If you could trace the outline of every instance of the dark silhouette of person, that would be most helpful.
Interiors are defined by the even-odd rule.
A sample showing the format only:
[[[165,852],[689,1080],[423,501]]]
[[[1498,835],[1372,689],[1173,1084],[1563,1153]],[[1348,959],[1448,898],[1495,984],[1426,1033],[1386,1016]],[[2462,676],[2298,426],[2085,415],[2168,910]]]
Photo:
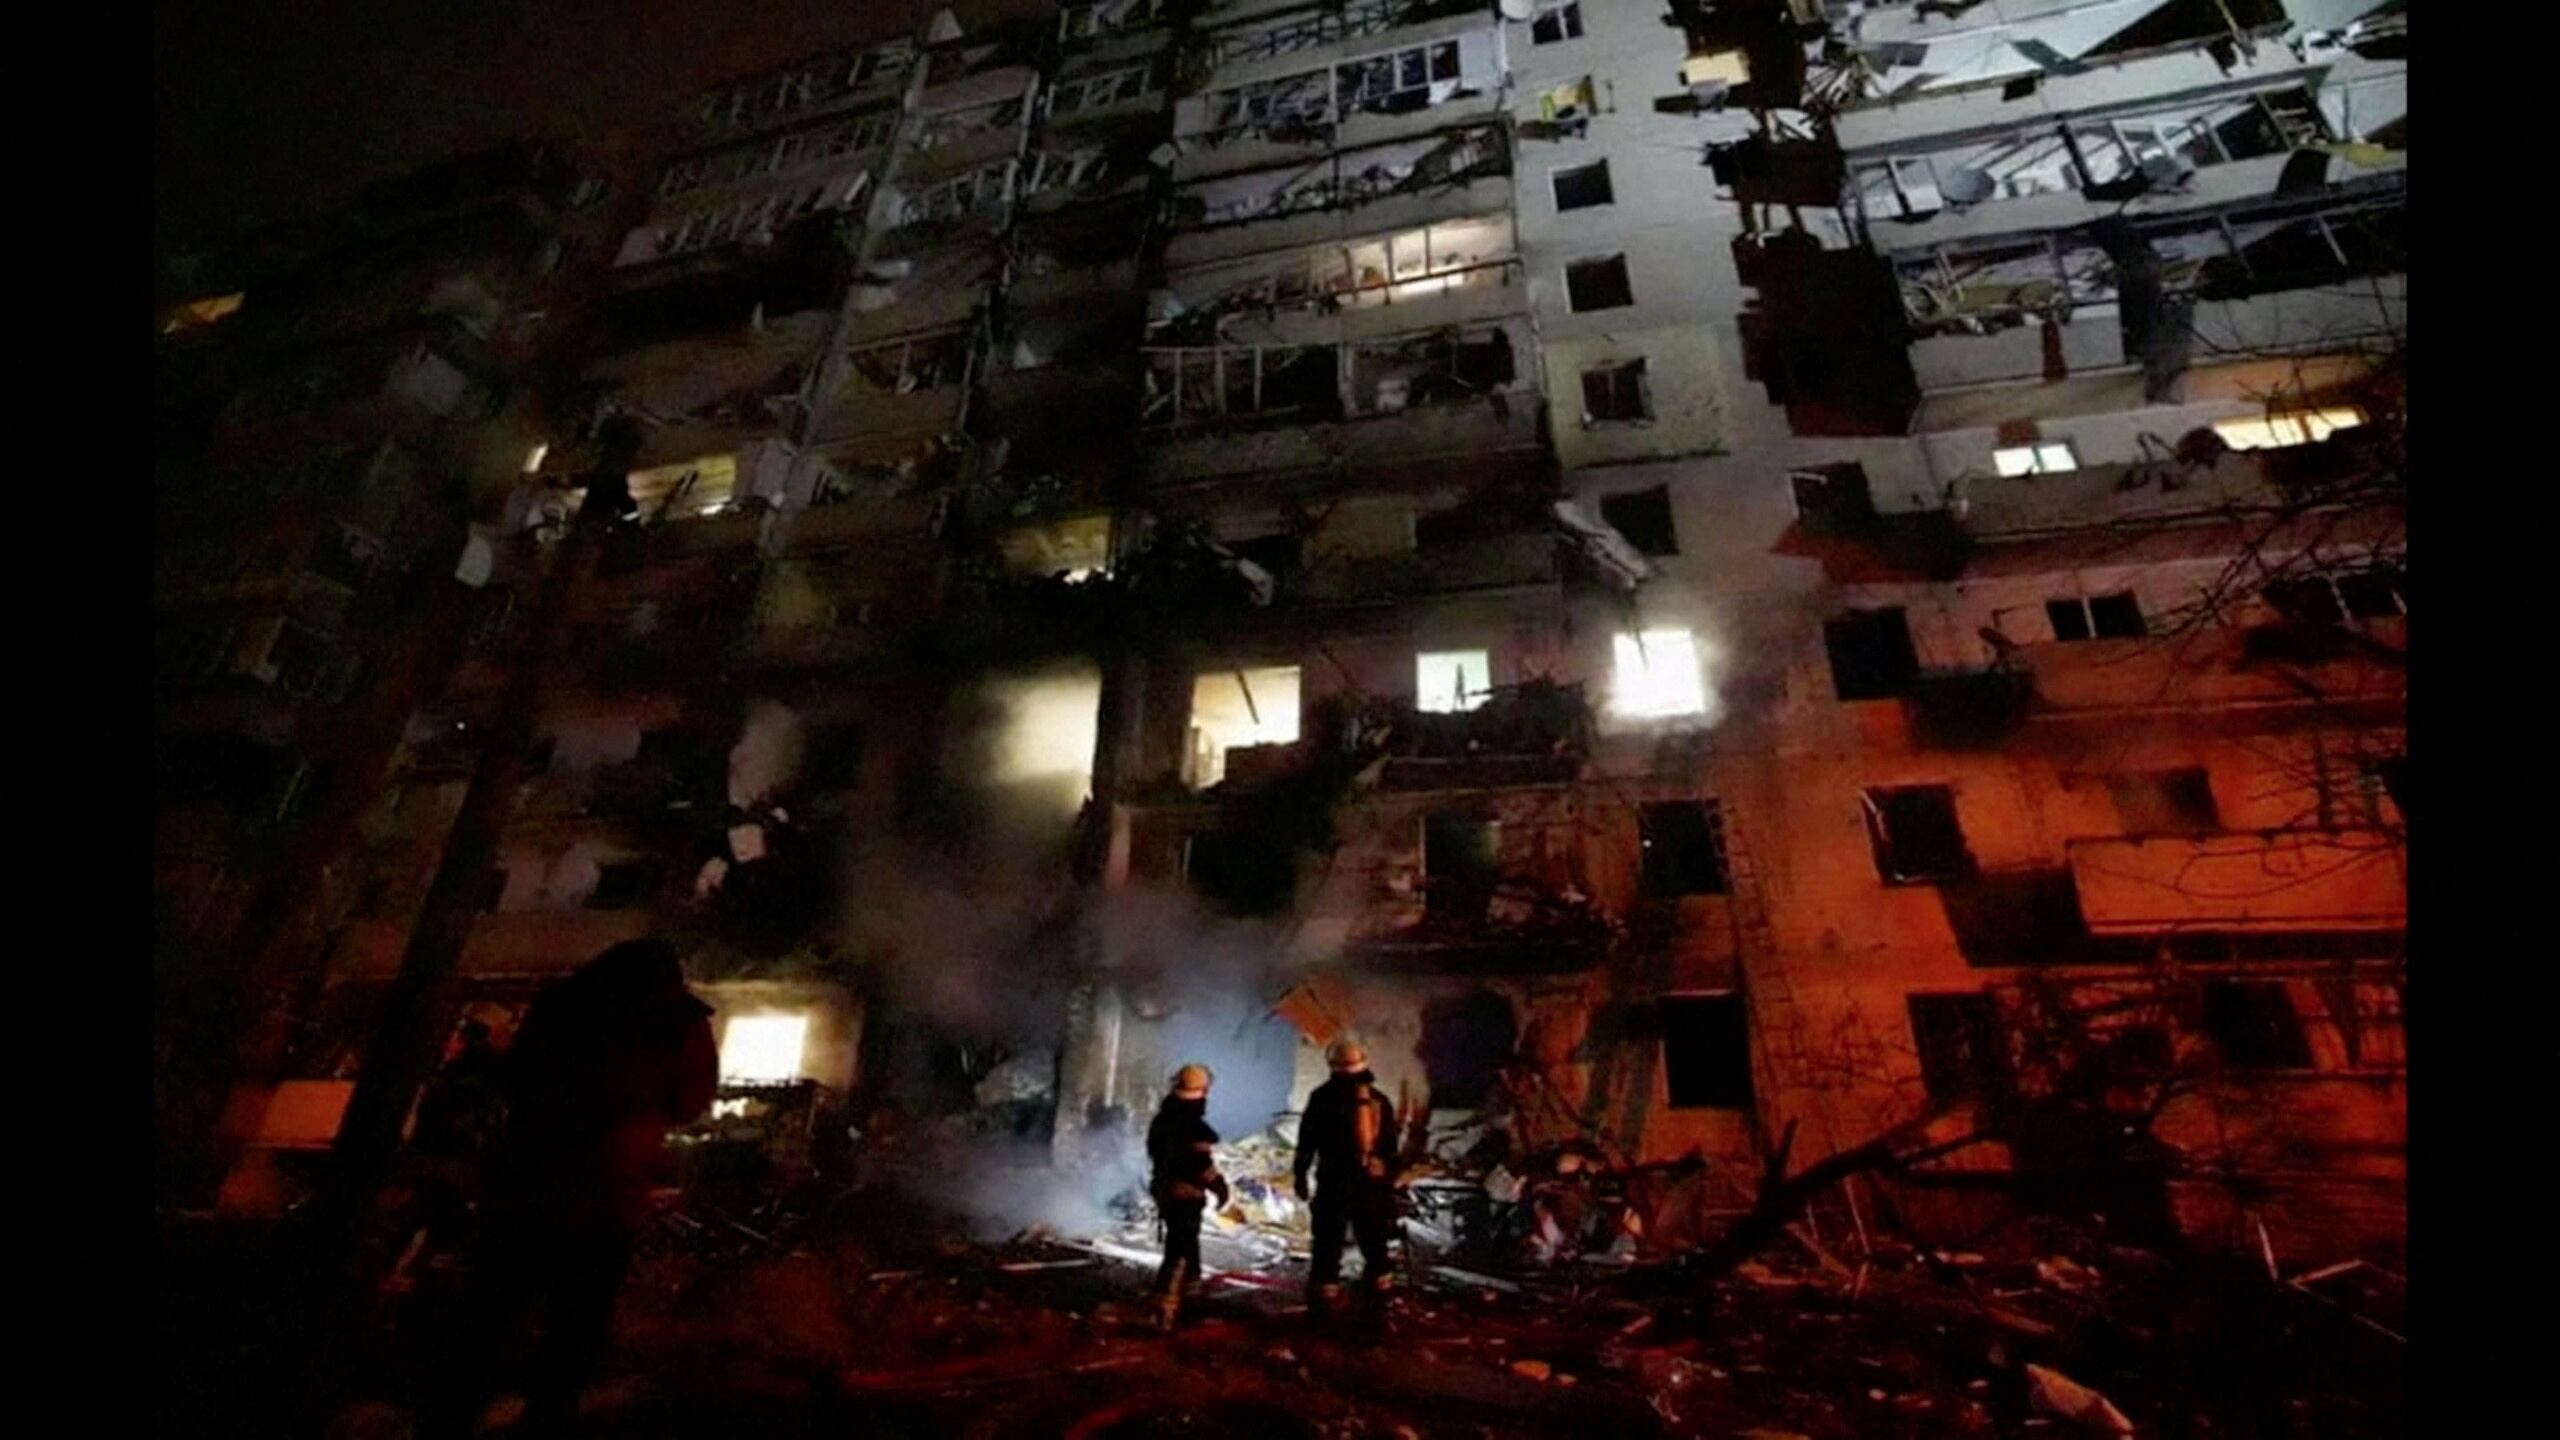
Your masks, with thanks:
[[[1214,1195],[1223,1206],[1231,1191],[1215,1164],[1214,1149],[1219,1137],[1204,1117],[1212,1074],[1204,1065],[1187,1064],[1178,1071],[1147,1132],[1147,1151],[1151,1166],[1150,1191],[1165,1229],[1165,1253],[1154,1283],[1161,1325],[1169,1330],[1177,1317],[1186,1279],[1196,1284],[1201,1265],[1199,1237],[1207,1200]]]
[[[420,1102],[412,1142],[417,1177],[415,1187],[418,1230],[412,1254],[453,1241],[468,1214],[475,1178],[488,1142],[503,1113],[503,1062],[485,1023],[467,1018],[460,1027],[457,1046],[430,1082]]]
[[[609,1346],[614,1306],[656,1183],[668,1131],[705,1114],[716,1088],[717,1059],[707,1006],[686,988],[675,947],[662,940],[634,940],[615,945],[538,996],[506,1057],[507,1120],[492,1154],[486,1202],[487,1225],[449,1370],[418,1432],[429,1440],[470,1434],[494,1387],[496,1348],[511,1326],[533,1311],[547,1323],[527,1378],[524,1433],[563,1433],[574,1419],[579,1394]]]
[[[1321,1312],[1339,1300],[1346,1227],[1355,1236],[1362,1256],[1364,1293],[1372,1302],[1383,1300],[1391,1278],[1388,1244],[1395,1222],[1395,1169],[1398,1134],[1392,1105],[1378,1091],[1363,1048],[1345,1039],[1328,1048],[1329,1078],[1311,1093],[1300,1123],[1294,1168],[1295,1188],[1305,1198],[1311,1169],[1317,1179],[1311,1202],[1313,1233],[1309,1286],[1309,1307]]]

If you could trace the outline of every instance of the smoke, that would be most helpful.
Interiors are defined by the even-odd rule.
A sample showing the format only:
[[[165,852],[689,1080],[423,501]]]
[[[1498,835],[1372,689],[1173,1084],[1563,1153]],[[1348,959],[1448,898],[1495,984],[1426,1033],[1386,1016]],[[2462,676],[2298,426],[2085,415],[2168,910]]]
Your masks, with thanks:
[[[729,756],[728,796],[731,804],[747,809],[785,789],[797,776],[802,758],[803,736],[799,717],[787,707],[767,700],[752,706],[739,739]]]
[[[1232,1140],[1262,1130],[1287,1103],[1296,1033],[1268,1016],[1286,936],[1278,925],[1217,917],[1187,893],[1136,886],[1103,891],[1077,883],[1072,869],[1078,812],[1089,793],[1099,679],[1088,669],[1004,678],[957,696],[941,727],[948,740],[935,766],[907,791],[895,828],[871,824],[849,832],[839,942],[863,966],[870,992],[897,1031],[865,1060],[921,1131],[902,1168],[913,1188],[997,1239],[1036,1225],[1073,1237],[1115,1227],[1114,1203],[1144,1182],[1145,1160],[1138,1138],[1176,1065],[1203,1062],[1217,1074],[1210,1121]],[[1100,1094],[1052,1094],[1080,976],[1111,976],[1100,1000],[1127,1043]],[[1087,1101],[1115,1114],[1115,1123],[1088,1128]],[[1025,1097],[1013,1081],[1036,1073],[1044,1093]]]

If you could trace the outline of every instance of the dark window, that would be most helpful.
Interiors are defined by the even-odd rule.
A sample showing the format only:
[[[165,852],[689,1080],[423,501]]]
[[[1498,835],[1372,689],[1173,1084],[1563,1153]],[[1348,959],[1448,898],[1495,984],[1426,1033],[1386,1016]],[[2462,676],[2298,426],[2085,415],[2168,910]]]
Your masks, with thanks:
[[[2296,623],[2312,625],[2335,625],[2344,619],[2344,613],[2336,594],[2325,576],[2274,582],[2264,587],[2264,598],[2279,614]]]
[[[1286,838],[1275,838],[1267,831],[1209,831],[1191,836],[1184,859],[1186,877],[1197,891],[1234,915],[1260,915],[1274,913],[1290,903],[1296,880],[1296,855]]]
[[[2283,982],[2209,981],[2203,987],[2203,1023],[2206,1034],[2212,1039],[2227,1063],[2236,1068],[2305,1069],[2313,1063],[2302,1024]]]
[[[2337,595],[2346,613],[2358,619],[2388,618],[2402,614],[2405,609],[2405,589],[2401,572],[2396,569],[2379,567],[2336,577]]]
[[[631,860],[608,863],[599,867],[597,881],[586,902],[587,908],[610,910],[644,908],[655,895],[660,870],[654,861]]]
[[[1926,1092],[1935,1101],[1992,1095],[2004,1088],[2009,1071],[2006,1046],[1992,998],[1984,994],[1909,995],[1909,1014]]]
[[[1556,207],[1559,212],[1610,204],[1615,200],[1607,161],[1602,160],[1583,165],[1558,169],[1551,173]]]
[[[1837,697],[1844,701],[1880,699],[1909,694],[1919,676],[1919,663],[1909,632],[1905,611],[1900,606],[1870,611],[1853,611],[1825,624],[1825,641]]]
[[[551,735],[543,735],[536,738],[528,750],[525,762],[527,770],[537,773],[544,772],[550,768],[557,752],[557,738]]]
[[[1664,556],[1678,554],[1677,538],[1666,486],[1605,497],[1599,502],[1603,520],[1644,555]]]
[[[1671,898],[1690,895],[1727,893],[1728,883],[1720,808],[1715,801],[1685,801],[1641,805],[1638,810],[1642,892],[1649,898]]]
[[[1792,472],[1790,482],[1797,513],[1807,533],[1822,535],[1855,534],[1873,523],[1876,516],[1869,483],[1862,466],[1852,461]]]
[[[1633,304],[1631,284],[1624,255],[1613,256],[1572,263],[1565,268],[1569,310],[1579,313],[1629,306]]]
[[[1584,418],[1586,422],[1643,420],[1651,417],[1645,360],[1639,359],[1587,369],[1581,373]]]
[[[1287,531],[1227,543],[1227,549],[1275,577],[1293,572],[1299,568],[1302,548],[1300,537]]]
[[[1462,919],[1481,918],[1499,877],[1499,829],[1495,822],[1460,812],[1440,812],[1425,816],[1423,864],[1428,908],[1433,914]]]
[[[2146,623],[2131,592],[2117,592],[2088,598],[2088,604],[2091,620],[2097,635],[2102,638],[2136,638],[2148,633]]]
[[[1564,4],[1544,9],[1535,16],[1532,22],[1532,45],[1542,45],[1580,38],[1584,34],[1578,0],[1568,0]]]
[[[2174,769],[2126,773],[2106,777],[2111,798],[2128,836],[2204,834],[2220,828],[2218,809],[2204,767],[2186,767]]]
[[[1945,786],[1929,785],[1870,789],[1864,792],[1865,815],[1878,872],[1887,883],[1927,883],[1966,876],[1974,868],[1957,818],[1952,790]]]
[[[2134,597],[2127,591],[2086,598],[2070,598],[2048,601],[2046,607],[2057,640],[2074,641],[2096,638],[2135,638],[2147,634],[2147,628]]]
[[[864,728],[859,722],[841,721],[817,725],[810,730],[805,744],[801,779],[804,788],[820,793],[855,789],[858,784],[866,738]]]
[[[295,696],[309,695],[318,688],[331,656],[329,644],[316,633],[288,623],[279,632],[269,653],[269,662],[274,668],[278,687]]]
[[[509,883],[509,870],[502,866],[490,869],[484,878],[480,908],[481,913],[496,913],[500,908]]]
[[[1670,1108],[1749,1109],[1753,1093],[1746,1012],[1739,994],[1729,993],[1671,996],[1660,1001],[1666,1077]]]

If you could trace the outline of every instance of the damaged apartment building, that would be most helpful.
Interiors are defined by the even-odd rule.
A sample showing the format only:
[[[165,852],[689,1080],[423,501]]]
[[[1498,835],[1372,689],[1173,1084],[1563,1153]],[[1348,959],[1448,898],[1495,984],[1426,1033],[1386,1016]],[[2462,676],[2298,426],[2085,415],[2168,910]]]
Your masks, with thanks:
[[[335,1118],[328,1094],[288,1083],[299,1064],[286,1017],[316,996],[330,934],[372,903],[352,864],[360,819],[389,772],[411,712],[434,694],[468,620],[450,576],[470,507],[504,490],[539,419],[533,372],[575,287],[573,255],[599,225],[600,184],[555,152],[519,145],[377,183],[325,212],[169,258],[155,360],[155,991],[163,1184],[182,1204],[200,1201],[243,1147],[325,1144]]]
[[[921,28],[707,96],[607,268],[585,398],[642,426],[627,512],[588,585],[464,973],[494,1013],[616,938],[675,933],[723,1025],[724,1117],[743,1124],[887,1075],[884,1009],[928,1003],[934,987],[884,983],[996,947],[1048,1028],[1006,1044],[1045,1057],[1060,1142],[1147,1108],[1174,1064],[1208,1060],[1231,1135],[1294,1111],[1335,1034],[1358,1037],[1426,1140],[1453,1157],[1497,1124],[1516,1153],[1572,1145],[1621,1166],[1701,1158],[1717,1204],[1746,1205],[1774,1147],[1800,1166],[1885,1136],[1974,1142],[1858,1183],[1861,1214],[1952,1230],[2101,1176],[2135,1223],[2308,1255],[2395,1245],[2401,1206],[2405,575],[2398,503],[2405,73],[2400,7],[2314,0],[1681,1],[1103,0],[1013,20],[937,10]],[[507,665],[534,557],[579,502],[595,447],[565,420],[498,520],[474,656],[412,726],[404,773],[407,904]],[[913,832],[940,809],[983,832],[1028,796],[1040,834],[1006,858]],[[1102,917],[994,947],[970,917],[994,900]],[[379,978],[400,954],[400,910],[342,944],[337,974]],[[938,912],[917,898],[956,869],[992,888]]]

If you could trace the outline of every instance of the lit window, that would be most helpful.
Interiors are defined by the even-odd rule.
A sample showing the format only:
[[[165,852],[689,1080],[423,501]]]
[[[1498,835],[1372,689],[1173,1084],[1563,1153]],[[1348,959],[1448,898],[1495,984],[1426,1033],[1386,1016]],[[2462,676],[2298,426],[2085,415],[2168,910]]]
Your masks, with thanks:
[[[1488,698],[1490,685],[1489,652],[1479,650],[1448,652],[1426,652],[1417,655],[1417,708],[1428,713],[1446,713],[1475,709]]]
[[[1615,636],[1615,670],[1611,706],[1613,713],[1626,718],[1655,718],[1701,714],[1707,709],[1700,660],[1693,635],[1686,629],[1656,629]]]
[[[207,298],[174,307],[163,315],[160,333],[169,334],[215,324],[239,310],[245,301],[245,294],[236,293],[228,295]]]
[[[725,1084],[786,1084],[800,1079],[809,1023],[808,1015],[776,1013],[733,1017],[726,1023],[720,1047],[720,1078]]]
[[[2355,408],[2345,407],[2220,422],[2213,427],[2216,434],[2233,449],[2282,448],[2324,440],[2337,431],[2365,424],[2365,416]]]
[[[725,510],[733,498],[736,476],[736,456],[722,453],[632,473],[629,478],[630,495],[644,517],[654,519],[718,514]]]
[[[2079,468],[2077,457],[2070,445],[2064,442],[2040,442],[2036,444],[1996,449],[1994,458],[1997,472],[2002,477],[2067,472]]]
[[[522,469],[524,474],[534,474],[540,470],[548,452],[547,442],[532,445],[526,456]]]
[[[1230,749],[1293,743],[1299,738],[1300,706],[1300,670],[1293,666],[1218,671],[1197,676],[1193,690],[1189,739],[1188,777],[1194,786],[1207,787],[1224,779]]]

